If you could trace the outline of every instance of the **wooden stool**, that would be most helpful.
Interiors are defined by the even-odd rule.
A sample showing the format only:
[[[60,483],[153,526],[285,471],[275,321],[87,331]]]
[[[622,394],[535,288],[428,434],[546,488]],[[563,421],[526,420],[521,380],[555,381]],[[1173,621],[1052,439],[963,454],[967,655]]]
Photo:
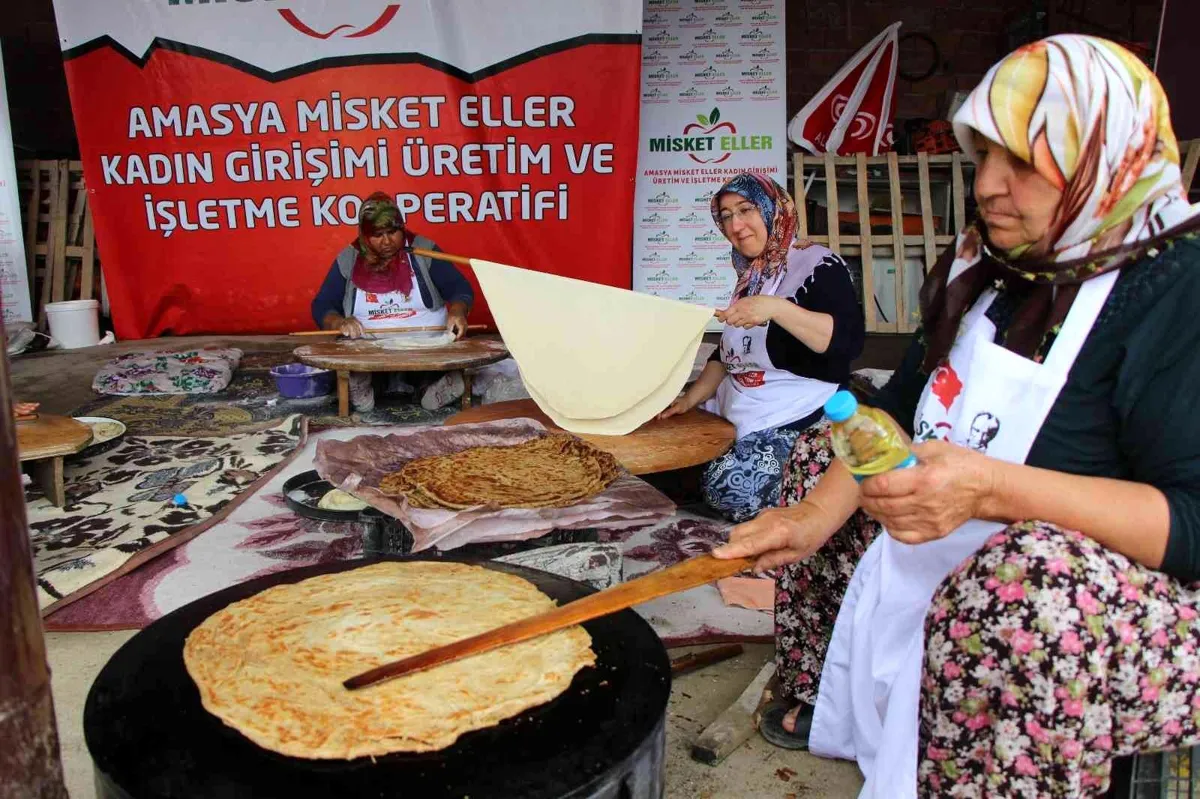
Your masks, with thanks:
[[[349,393],[349,376],[351,372],[435,372],[464,370],[464,393],[462,401],[463,408],[471,408],[472,386],[471,376],[465,370],[497,362],[508,357],[508,351],[497,337],[469,337],[438,348],[404,350],[383,348],[375,341],[362,339],[325,342],[299,347],[292,354],[303,363],[337,372],[338,416],[348,416],[350,412]]]
[[[91,427],[68,417],[41,414],[36,420],[16,423],[19,461],[32,461],[33,475],[51,503],[57,507],[65,505],[65,492],[63,466],[63,457],[79,452],[89,444],[92,438]]]
[[[663,420],[654,419],[624,436],[608,436],[589,434],[576,434],[580,438],[613,455],[633,475],[643,475],[679,469],[706,463],[726,453],[732,446],[737,435],[734,426],[716,415],[700,410],[694,410]],[[502,419],[527,418],[535,419],[551,430],[562,430],[540,410],[531,398],[490,404],[463,411],[449,418],[444,424],[449,425],[494,421]]]

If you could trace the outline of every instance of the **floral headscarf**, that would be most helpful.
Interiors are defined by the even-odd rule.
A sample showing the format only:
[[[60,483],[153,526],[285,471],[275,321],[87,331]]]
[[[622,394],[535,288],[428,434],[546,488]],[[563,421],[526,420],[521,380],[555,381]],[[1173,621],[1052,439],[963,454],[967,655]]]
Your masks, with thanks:
[[[1110,41],[1081,35],[1057,35],[1018,49],[992,68],[952,119],[961,148],[974,155],[976,132],[1009,150],[1063,192],[1061,204],[1043,240],[1005,253],[990,249],[982,223],[974,223],[959,234],[953,251],[937,263],[922,288],[921,305],[928,346],[924,368],[930,372],[950,350],[962,317],[986,286],[997,280],[1028,288],[1001,342],[1008,349],[1038,361],[1066,316],[1082,281],[1128,264],[1153,244],[1153,239],[1196,216],[1182,189],[1178,145],[1171,126],[1167,98],[1155,76],[1135,55]]]
[[[404,228],[404,219],[394,200],[384,192],[375,192],[362,203],[359,215],[359,236],[355,243],[358,252],[350,279],[356,287],[364,291],[379,293],[399,292],[409,296],[413,289],[413,273],[408,254],[403,251],[396,254],[385,269],[371,267],[366,260],[368,254],[364,239],[380,231],[401,230],[405,231],[405,245],[411,245],[413,235]]]
[[[786,268],[788,252],[795,236],[796,218],[794,202],[785,189],[768,177],[751,173],[743,173],[726,182],[713,196],[710,209],[714,221],[721,230],[719,201],[723,194],[734,193],[746,199],[757,207],[764,221],[768,236],[767,244],[759,256],[749,260],[734,248],[732,252],[732,261],[738,276],[732,299],[759,294],[766,283]]]

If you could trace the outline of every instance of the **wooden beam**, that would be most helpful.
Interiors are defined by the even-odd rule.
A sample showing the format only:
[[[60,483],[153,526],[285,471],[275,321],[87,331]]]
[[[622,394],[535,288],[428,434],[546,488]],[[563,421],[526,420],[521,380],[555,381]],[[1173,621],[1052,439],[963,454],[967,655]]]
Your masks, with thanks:
[[[34,250],[37,240],[38,221],[40,214],[41,192],[41,169],[37,162],[33,162],[30,179],[31,185],[31,192],[26,204],[26,219],[25,240],[29,289],[32,302],[35,285],[36,263],[36,255]]]
[[[863,306],[867,332],[879,332],[875,303],[872,240],[870,217],[869,198],[867,187],[867,167],[865,154],[859,153],[856,160],[857,180],[857,196],[860,230],[858,238],[864,245],[861,255]]]
[[[1197,169],[1198,163],[1200,163],[1200,139],[1195,139],[1185,143],[1188,145],[1182,169],[1182,182],[1185,193],[1190,191]]]
[[[965,215],[965,190],[964,186],[962,154],[957,152],[952,155],[952,197],[955,228],[953,232],[957,234],[962,232],[966,226]]]
[[[925,274],[930,271],[937,257],[934,239],[935,234],[933,220],[928,155],[924,153],[918,153],[919,193],[925,253]]]
[[[93,219],[90,201],[85,203],[85,210],[81,259],[82,277],[80,299],[94,299],[95,289],[95,247]]]
[[[709,765],[717,765],[755,733],[756,727],[754,715],[766,685],[775,671],[774,661],[769,661],[732,705],[723,712],[714,722],[704,729],[691,748],[691,758]]]
[[[888,169],[891,206],[893,248],[895,267],[895,307],[897,330],[902,333],[909,332],[911,327],[908,321],[907,316],[904,274],[905,251],[904,246],[902,197],[899,182],[899,171],[897,157],[894,152],[888,154]]]
[[[794,184],[793,197],[797,205],[798,221],[797,235],[801,239],[809,238],[808,229],[807,205],[804,172],[804,163],[805,157],[802,152],[797,152],[793,157],[793,180]]]
[[[835,252],[839,252],[840,242],[840,231],[837,182],[836,181],[836,169],[833,155],[826,154],[824,161],[826,184],[827,219],[829,242],[829,248]]]
[[[58,162],[58,190],[51,211],[51,234],[47,237],[51,247],[51,262],[52,302],[63,301],[65,290],[65,253],[67,226],[67,214],[69,174],[68,163],[65,159]]]

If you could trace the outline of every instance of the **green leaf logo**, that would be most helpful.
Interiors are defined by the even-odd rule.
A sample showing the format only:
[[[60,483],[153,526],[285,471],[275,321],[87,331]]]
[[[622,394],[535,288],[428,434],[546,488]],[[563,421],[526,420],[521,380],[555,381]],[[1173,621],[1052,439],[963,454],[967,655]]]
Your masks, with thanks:
[[[708,118],[702,114],[698,114],[697,119],[700,124],[706,126],[710,124]]]
[[[720,115],[719,108],[715,107],[714,108],[709,116],[710,122],[706,124],[715,124],[720,120]]]

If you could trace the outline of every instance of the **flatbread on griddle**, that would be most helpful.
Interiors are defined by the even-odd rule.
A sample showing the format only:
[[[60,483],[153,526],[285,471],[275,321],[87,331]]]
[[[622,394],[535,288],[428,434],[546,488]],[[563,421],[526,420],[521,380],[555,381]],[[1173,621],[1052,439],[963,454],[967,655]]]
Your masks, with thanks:
[[[285,755],[318,759],[339,759],[444,749],[466,732],[488,727],[558,696],[568,688],[577,671],[596,662],[589,633],[579,626],[354,691],[343,689],[342,681],[363,671],[550,610],[556,604],[526,580],[500,571],[450,562],[386,562],[273,587],[222,609],[195,628],[184,643],[184,661],[207,710],[260,746]]]
[[[385,494],[405,497],[410,507],[460,509],[480,507],[499,508],[521,507],[532,508],[569,506],[600,493],[620,475],[620,466],[613,456],[569,435],[553,434],[511,446],[476,447],[449,454],[416,459],[406,464],[399,471],[383,476],[379,489]]]

